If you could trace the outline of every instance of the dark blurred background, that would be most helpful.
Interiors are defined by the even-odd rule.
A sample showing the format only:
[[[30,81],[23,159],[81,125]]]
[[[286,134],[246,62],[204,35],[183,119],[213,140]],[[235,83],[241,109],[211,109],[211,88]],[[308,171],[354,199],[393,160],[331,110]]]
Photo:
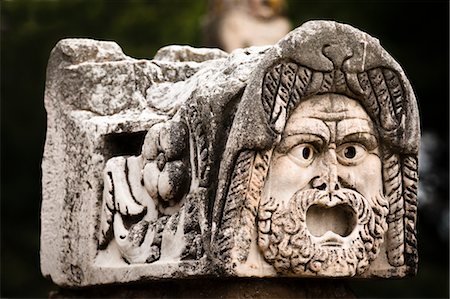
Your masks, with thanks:
[[[61,39],[68,37],[81,37],[116,41],[130,57],[151,59],[160,47],[171,44],[206,45],[202,36],[202,27],[208,7],[208,0],[106,1],[92,0],[14,1],[1,1],[1,254],[1,297],[48,297],[49,291],[57,288],[41,276],[39,262],[39,245],[41,186],[41,161],[46,129],[46,117],[43,101],[46,65],[52,47]],[[419,269],[416,277],[399,280],[363,280],[351,282],[351,286],[359,297],[409,297],[449,297],[449,240],[448,177],[449,155],[448,151],[449,133],[449,1],[329,1],[287,1],[284,13],[294,28],[310,19],[330,19],[350,24],[380,39],[383,46],[404,68],[417,94],[422,120],[422,147],[420,161],[420,185],[418,219]]]

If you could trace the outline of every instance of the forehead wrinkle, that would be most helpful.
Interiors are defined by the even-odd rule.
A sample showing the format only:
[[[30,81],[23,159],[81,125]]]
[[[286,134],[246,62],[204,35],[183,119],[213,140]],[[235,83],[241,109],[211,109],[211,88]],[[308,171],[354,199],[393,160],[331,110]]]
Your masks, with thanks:
[[[336,142],[338,138],[342,138],[349,134],[358,133],[369,133],[377,137],[376,131],[373,127],[373,123],[365,110],[357,100],[338,94],[324,94],[315,96],[299,104],[293,112],[287,122],[283,136],[287,135],[304,134],[313,134],[322,138],[327,142]],[[353,123],[347,120],[361,120]]]
[[[346,112],[330,112],[325,111],[321,112],[317,112],[316,115],[311,117],[312,118],[318,119],[324,121],[338,121],[347,117],[348,113]]]
[[[325,122],[329,129],[330,135],[330,143],[335,143],[336,141],[336,140],[337,122],[333,120],[334,121],[327,121]]]
[[[366,112],[359,102],[353,99],[347,97],[335,95],[331,95],[327,96],[317,96],[300,103],[300,105],[294,110],[293,114],[301,117],[314,118],[326,121],[336,121],[347,118],[366,118],[370,119]]]

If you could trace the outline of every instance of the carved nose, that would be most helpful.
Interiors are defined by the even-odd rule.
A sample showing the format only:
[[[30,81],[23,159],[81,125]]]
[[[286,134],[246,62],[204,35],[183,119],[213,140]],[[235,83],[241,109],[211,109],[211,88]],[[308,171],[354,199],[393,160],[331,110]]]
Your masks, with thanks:
[[[319,175],[313,178],[311,182],[312,187],[319,190],[324,191],[328,190],[329,191],[337,190],[341,188],[338,177],[337,170],[337,163],[336,154],[334,150],[330,148],[324,155],[319,171]]]
[[[327,185],[321,177],[316,177],[312,182],[312,186],[314,189],[318,189],[322,191],[326,190],[327,189]]]
[[[338,181],[333,181],[327,180],[329,181],[328,184],[326,178],[322,177],[317,177],[313,179],[311,184],[312,186],[312,188],[317,189],[322,191],[326,191],[326,190],[330,191],[335,190],[339,190],[341,187]],[[331,188],[328,188],[328,186],[331,186]]]

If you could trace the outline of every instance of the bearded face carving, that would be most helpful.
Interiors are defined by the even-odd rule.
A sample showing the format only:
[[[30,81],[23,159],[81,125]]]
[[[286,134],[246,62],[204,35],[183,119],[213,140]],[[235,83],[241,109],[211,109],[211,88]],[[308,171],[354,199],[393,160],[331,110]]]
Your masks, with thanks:
[[[75,39],[64,41],[52,51],[46,95],[49,112],[48,140],[43,161],[43,187],[41,255],[42,273],[64,286],[81,286],[165,279],[223,276],[232,277],[403,277],[416,274],[418,262],[416,231],[420,121],[414,92],[402,68],[381,46],[378,40],[350,26],[329,21],[311,21],[293,31],[273,46],[249,48],[228,54],[219,51],[176,46],[162,49],[152,61],[129,59],[114,44]]]
[[[383,194],[382,164],[377,132],[369,116],[358,102],[345,96],[331,93],[313,97],[299,104],[288,120],[279,143],[273,152],[266,181],[258,211],[258,245],[268,263],[272,264],[277,272],[285,274],[299,274],[310,273],[328,276],[352,276],[363,273],[377,256],[387,228],[386,217],[388,213],[388,203]]]

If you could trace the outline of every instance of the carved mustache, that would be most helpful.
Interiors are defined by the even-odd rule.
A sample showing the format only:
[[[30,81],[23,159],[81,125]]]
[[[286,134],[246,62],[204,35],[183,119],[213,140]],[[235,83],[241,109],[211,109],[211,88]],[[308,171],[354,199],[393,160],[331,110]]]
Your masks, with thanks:
[[[314,189],[302,190],[295,193],[290,200],[287,207],[280,207],[274,198],[270,198],[268,202],[262,204],[258,215],[260,230],[264,233],[268,233],[270,229],[269,220],[275,212],[283,210],[292,214],[292,219],[297,219],[306,223],[308,211],[312,213],[319,212],[330,216],[337,215],[339,219],[342,213],[348,215],[353,214],[358,224],[365,225],[370,220],[371,206],[367,199],[359,193],[350,189],[342,189],[331,192]],[[284,224],[286,232],[293,234],[299,230],[300,221],[288,221]],[[276,213],[280,215],[285,213]]]
[[[349,212],[353,212],[356,216],[359,224],[366,224],[369,220],[371,205],[367,199],[360,193],[351,189],[342,188],[344,189],[335,190],[331,192],[314,189],[299,191],[293,195],[290,201],[290,208],[297,210],[304,220],[304,218],[306,213],[312,209],[312,211],[316,210],[323,211],[328,214],[334,211],[338,213]]]

